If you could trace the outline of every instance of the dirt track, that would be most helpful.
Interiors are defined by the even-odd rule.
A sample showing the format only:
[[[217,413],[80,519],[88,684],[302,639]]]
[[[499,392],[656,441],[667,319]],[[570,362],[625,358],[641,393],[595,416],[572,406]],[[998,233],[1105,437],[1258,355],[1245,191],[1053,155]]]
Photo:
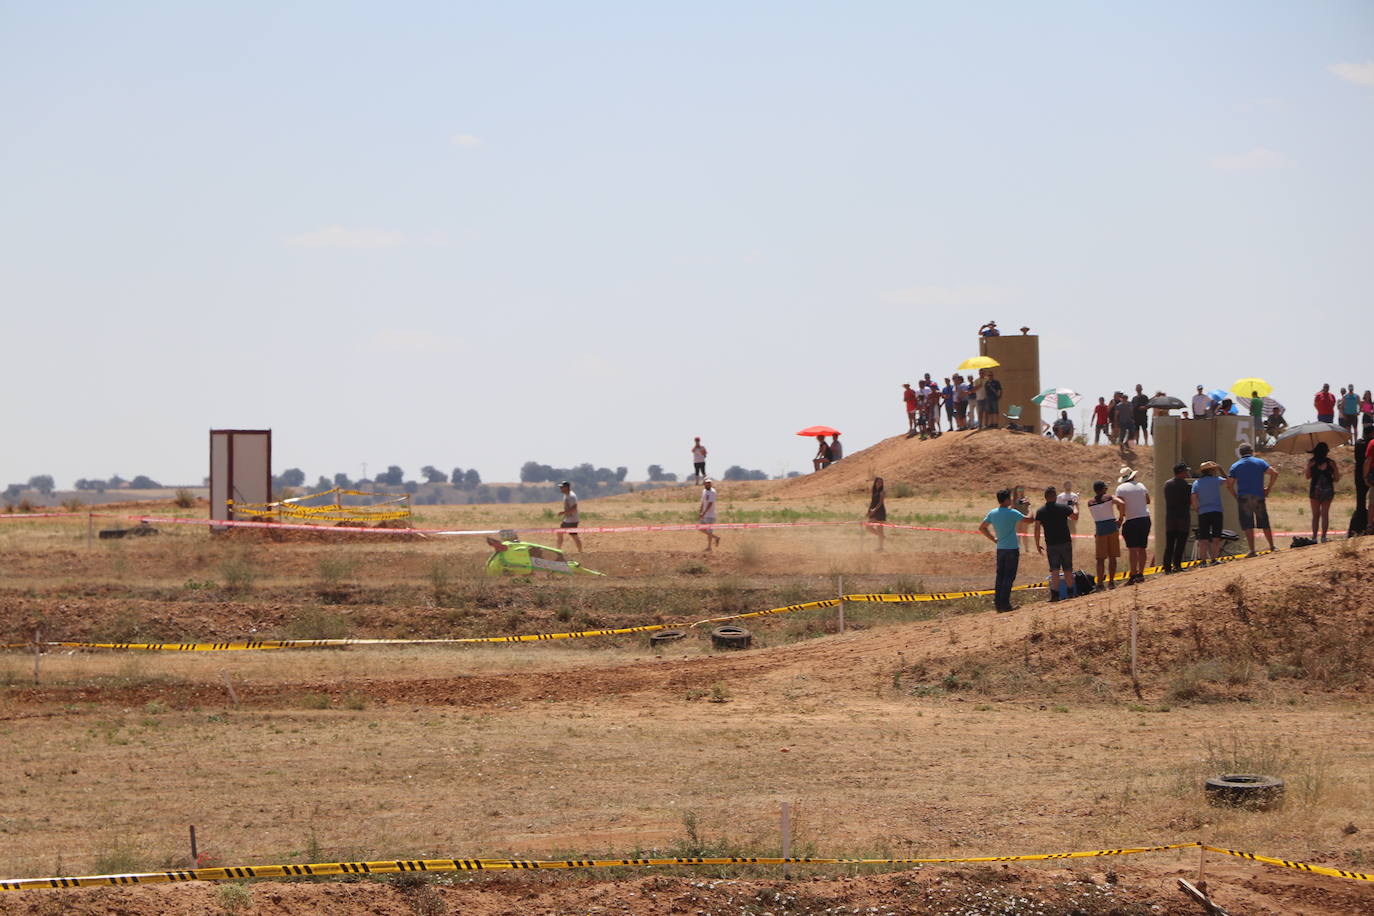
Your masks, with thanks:
[[[878,606],[852,608],[850,633],[824,636],[834,616],[757,622],[765,646],[742,654],[711,654],[695,639],[652,656],[641,638],[592,645],[207,655],[54,654],[45,660],[43,687],[26,684],[27,658],[1,656],[0,724],[18,765],[0,772],[0,839],[0,871],[15,875],[183,864],[185,824],[198,823],[221,864],[422,855],[584,855],[695,848],[775,853],[777,802],[797,805],[799,851],[820,854],[999,854],[1195,840],[1353,868],[1369,861],[1374,733],[1366,710],[1374,635],[1365,605],[1371,544],[1286,551],[1054,605],[1034,601],[1009,616],[970,607],[928,607],[933,619],[880,615]],[[226,634],[293,626],[302,616],[350,626],[356,635],[577,623],[583,614],[628,619],[644,612],[636,592],[663,593],[650,609],[668,618],[826,595],[839,569],[849,590],[881,591],[913,580],[976,583],[987,560],[974,541],[890,540],[890,553],[854,555],[868,540],[824,531],[730,539],[725,555],[704,560],[643,536],[593,546],[618,578],[494,586],[464,579],[450,583],[452,601],[428,601],[436,545],[348,546],[357,581],[329,585],[344,603],[322,605],[315,574],[342,553],[329,545],[200,546],[192,536],[93,552],[19,546],[3,560],[13,583],[5,608],[93,632],[113,621],[148,632]],[[1070,913],[1082,884],[1064,885],[1055,869],[1022,867],[777,883],[770,878],[530,876],[403,891],[379,884],[252,885],[253,912],[588,912],[762,913],[775,892],[797,890],[786,911],[1019,912],[1012,892]],[[1209,866],[1222,900],[1242,912],[1374,912],[1366,887],[1238,862]],[[0,897],[0,912],[224,912],[215,887],[173,887]],[[1207,809],[1195,794],[1199,777],[1233,762],[1276,768],[1296,787],[1285,810],[1251,817]],[[1190,911],[1166,879],[1197,864],[1168,858],[1121,861],[1113,899],[1094,912]],[[251,591],[232,597],[199,587],[215,564],[249,556],[267,570]],[[1139,700],[1123,653],[1132,609],[1140,621]],[[230,674],[242,708],[231,709],[221,672]],[[641,505],[616,497],[623,518]],[[225,791],[252,803],[222,807]],[[53,557],[63,571],[42,584]]]

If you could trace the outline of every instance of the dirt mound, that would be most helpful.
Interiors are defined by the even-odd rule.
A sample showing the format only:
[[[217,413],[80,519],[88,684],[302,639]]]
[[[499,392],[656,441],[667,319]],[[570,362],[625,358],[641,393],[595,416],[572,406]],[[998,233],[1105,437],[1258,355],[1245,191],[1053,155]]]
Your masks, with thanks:
[[[853,454],[823,471],[781,482],[771,494],[786,498],[851,495],[865,493],[874,475],[884,476],[890,496],[896,483],[911,485],[921,495],[950,491],[987,493],[1005,486],[1022,485],[1030,492],[1071,479],[1080,492],[1090,491],[1092,481],[1100,479],[1114,483],[1121,465],[1131,465],[1148,478],[1153,468],[1153,450],[1146,445],[1124,452],[1114,447],[1062,443],[1026,433],[1012,433],[1002,429],[970,432],[951,432],[931,440],[894,436]]]

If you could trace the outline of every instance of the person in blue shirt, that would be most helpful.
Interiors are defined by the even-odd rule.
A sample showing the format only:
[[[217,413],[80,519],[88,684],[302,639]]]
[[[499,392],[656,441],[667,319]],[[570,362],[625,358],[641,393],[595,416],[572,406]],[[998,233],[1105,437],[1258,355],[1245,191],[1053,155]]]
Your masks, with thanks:
[[[950,378],[944,378],[944,385],[941,389],[941,395],[946,416],[948,429],[953,432],[955,425],[955,412],[954,389]]]
[[[1225,484],[1238,503],[1241,527],[1245,530],[1249,547],[1248,557],[1255,556],[1255,527],[1263,529],[1270,552],[1276,550],[1266,506],[1266,498],[1279,472],[1262,459],[1254,457],[1252,445],[1246,443],[1239,447],[1240,459],[1230,467]]]
[[[996,571],[994,605],[997,612],[1008,612],[1013,610],[1010,593],[1019,567],[1020,545],[1016,527],[1019,523],[1029,520],[1029,516],[1011,506],[1011,490],[1002,488],[996,495],[998,506],[986,515],[979,528],[980,533],[996,544]]]
[[[1223,508],[1221,496],[1223,481],[1220,475],[1220,467],[1215,461],[1207,460],[1200,465],[1200,476],[1192,484],[1192,503],[1198,518],[1197,543],[1202,565],[1215,565],[1219,563],[1223,520]]]

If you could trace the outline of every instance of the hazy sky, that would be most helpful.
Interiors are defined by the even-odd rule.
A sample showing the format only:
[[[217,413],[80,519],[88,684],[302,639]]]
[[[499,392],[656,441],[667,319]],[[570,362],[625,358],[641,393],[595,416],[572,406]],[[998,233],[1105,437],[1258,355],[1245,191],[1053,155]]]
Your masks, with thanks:
[[[1043,381],[1095,395],[1138,382],[1182,394],[1259,373],[1301,420],[1320,381],[1374,388],[1374,3],[1360,2],[1058,3],[785,3],[0,3],[0,359],[5,430],[0,485],[48,472],[65,488],[77,477],[146,474],[172,484],[204,477],[210,427],[272,427],[276,468],[356,475],[390,464],[476,467],[487,480],[514,479],[522,462],[689,469],[691,436],[705,438],[714,472],[736,463],[774,473],[809,466],[810,444],[792,433],[815,422],[839,426],[851,452],[905,428],[899,385],[926,371],[942,376],[976,350],[975,328],[988,318],[1041,333]]]

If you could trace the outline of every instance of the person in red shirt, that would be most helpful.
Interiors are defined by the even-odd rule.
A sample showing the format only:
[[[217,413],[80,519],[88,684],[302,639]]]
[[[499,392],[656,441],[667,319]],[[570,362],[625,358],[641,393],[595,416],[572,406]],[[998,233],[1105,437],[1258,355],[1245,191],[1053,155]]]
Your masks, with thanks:
[[[1098,404],[1093,408],[1094,436],[1094,445],[1099,444],[1101,435],[1107,434],[1111,443],[1111,436],[1109,427],[1110,417],[1110,408],[1106,403],[1104,397],[1099,397]]]
[[[909,426],[909,432],[914,432],[916,428],[917,395],[909,383],[903,383],[903,395]]]
[[[1334,419],[1336,396],[1331,392],[1329,383],[1324,383],[1321,390],[1316,395],[1314,399],[1314,405],[1316,409],[1318,422],[1333,423]]]

